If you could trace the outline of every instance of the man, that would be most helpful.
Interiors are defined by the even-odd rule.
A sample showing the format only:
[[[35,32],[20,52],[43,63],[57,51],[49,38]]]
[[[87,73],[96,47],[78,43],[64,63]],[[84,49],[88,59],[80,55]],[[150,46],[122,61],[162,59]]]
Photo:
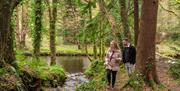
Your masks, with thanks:
[[[129,38],[125,38],[124,40],[123,38],[123,48],[124,46],[122,56],[123,63],[125,64],[126,69],[128,73],[129,78],[130,77],[133,71],[135,62],[137,61],[135,61],[136,57],[136,51],[135,47],[131,45],[128,39]]]

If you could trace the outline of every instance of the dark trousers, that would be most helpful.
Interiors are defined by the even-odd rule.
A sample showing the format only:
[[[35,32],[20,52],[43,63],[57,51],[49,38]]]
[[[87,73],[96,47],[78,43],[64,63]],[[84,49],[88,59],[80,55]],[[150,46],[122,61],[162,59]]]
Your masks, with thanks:
[[[113,71],[109,69],[106,69],[107,73],[108,86],[109,85],[111,85],[111,79],[112,81],[112,86],[113,88],[115,84],[117,71]]]

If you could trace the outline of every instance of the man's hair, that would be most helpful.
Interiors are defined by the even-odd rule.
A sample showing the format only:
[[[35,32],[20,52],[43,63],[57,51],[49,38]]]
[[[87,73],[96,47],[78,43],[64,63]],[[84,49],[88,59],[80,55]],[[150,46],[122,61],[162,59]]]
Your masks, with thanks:
[[[128,41],[130,40],[126,37],[122,40]]]

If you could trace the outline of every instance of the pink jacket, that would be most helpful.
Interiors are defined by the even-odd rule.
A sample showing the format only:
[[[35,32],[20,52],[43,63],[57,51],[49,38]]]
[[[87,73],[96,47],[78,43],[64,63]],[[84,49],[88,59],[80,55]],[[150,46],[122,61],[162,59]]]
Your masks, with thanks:
[[[106,69],[109,69],[113,71],[118,71],[119,70],[119,66],[121,59],[121,51],[119,50],[115,50],[114,53],[109,49],[106,55],[105,59],[105,63],[104,63],[106,67]],[[113,55],[112,56],[112,54],[113,54]]]

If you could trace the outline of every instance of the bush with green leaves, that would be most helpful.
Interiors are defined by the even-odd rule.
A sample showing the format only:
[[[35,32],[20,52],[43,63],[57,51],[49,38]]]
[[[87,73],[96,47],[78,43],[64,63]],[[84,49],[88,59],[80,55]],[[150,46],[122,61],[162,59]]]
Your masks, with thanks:
[[[176,62],[172,64],[171,65],[169,71],[171,75],[174,79],[178,81],[179,84],[180,82],[180,60],[176,60]]]
[[[144,85],[144,82],[142,74],[141,76],[140,73],[136,72],[134,72],[131,76],[128,81],[128,83],[134,90],[135,91],[141,91]]]
[[[19,76],[18,72],[14,67],[10,65],[9,65],[4,66],[6,67],[0,68],[0,91],[8,91],[12,90],[15,91],[13,90],[18,91],[24,91],[25,89],[24,85],[21,80]]]
[[[100,82],[93,81],[89,81],[91,82],[85,83],[79,86],[76,90],[77,91],[99,91],[99,90],[101,87],[99,83]]]
[[[45,61],[39,60],[40,61],[34,60],[26,60],[22,61],[17,61],[17,62],[19,69],[20,74],[23,79],[27,79],[25,80],[27,84],[34,84],[34,79],[40,79],[41,81],[41,85],[44,86],[55,87],[59,85],[62,85],[64,82],[66,78],[65,72],[63,68],[59,66],[55,65],[49,66]]]
[[[98,76],[95,74],[99,73],[98,74],[101,72],[104,72],[105,70],[104,71],[105,67],[104,69],[105,65],[104,67],[104,62],[100,60],[96,60],[98,61],[93,61],[85,71],[85,75],[89,77]]]
[[[39,70],[40,74],[40,77],[42,81],[42,85],[47,86],[51,84],[51,87],[55,87],[59,85],[63,85],[63,83],[64,83],[66,78],[65,74],[64,69],[63,70],[60,66],[54,65],[52,66],[42,67],[41,66]]]
[[[76,88],[76,91],[98,91],[105,85],[106,81],[106,74],[105,70],[104,61],[100,60],[95,60],[97,61],[93,61],[86,70],[85,73],[85,75],[88,77],[93,79],[89,82],[82,84]]]

